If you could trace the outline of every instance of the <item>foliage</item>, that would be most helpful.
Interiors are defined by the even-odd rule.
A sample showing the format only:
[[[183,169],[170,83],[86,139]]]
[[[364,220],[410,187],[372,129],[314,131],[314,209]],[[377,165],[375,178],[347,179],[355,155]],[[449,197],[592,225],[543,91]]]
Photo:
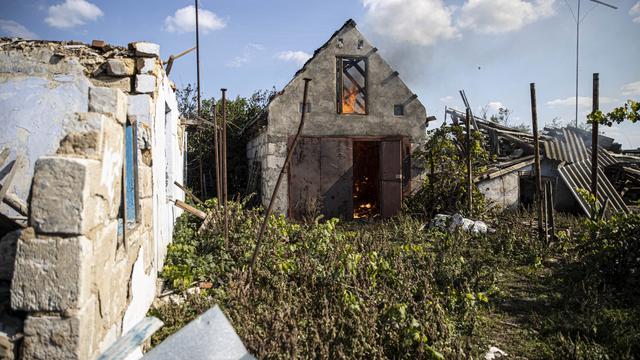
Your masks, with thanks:
[[[424,231],[416,219],[404,216],[384,222],[367,224],[340,224],[336,218],[323,223],[295,224],[278,215],[270,218],[262,254],[254,271],[252,285],[246,286],[245,278],[261,217],[258,210],[246,210],[240,203],[230,202],[230,246],[228,252],[224,249],[219,212],[212,200],[206,204],[217,221],[211,230],[202,236],[195,235],[200,221],[184,214],[178,222],[174,241],[170,246],[162,275],[171,286],[184,290],[194,282],[212,282],[214,286],[197,294],[187,295],[184,302],[177,304],[169,302],[155,308],[151,313],[165,322],[165,327],[154,336],[153,343],[158,342],[216,303],[220,304],[250,351],[261,358],[460,358],[477,357],[482,351],[475,342],[477,313],[491,300],[496,265],[502,262],[504,251],[520,252],[523,247],[517,244],[524,236],[515,234],[500,240],[497,235],[473,236],[461,233],[450,234],[434,230]]]
[[[242,136],[241,132],[245,125],[259,114],[275,94],[275,89],[256,91],[248,98],[238,96],[234,99],[227,99],[227,146],[228,192],[231,196],[243,193],[247,177],[246,144],[248,140]],[[190,127],[188,139],[187,154],[189,173],[187,186],[195,190],[196,194],[205,197],[201,192],[199,168],[201,162],[206,183],[206,197],[212,197],[215,188],[214,159],[213,128],[210,126]],[[196,89],[189,84],[183,89],[177,91],[178,106],[183,118],[190,119],[195,119],[197,111]],[[215,101],[215,117],[219,124],[222,120],[222,101],[211,98],[202,100],[201,111],[201,117],[212,121],[214,117],[212,106]]]
[[[405,204],[410,212],[420,214],[428,219],[438,213],[454,212],[466,208],[467,190],[467,176],[465,144],[465,134],[461,126],[450,126],[444,125],[429,132],[426,143],[414,152],[414,161],[427,170],[428,175],[424,179],[423,184],[417,192],[407,200]],[[489,158],[488,152],[482,142],[483,138],[480,133],[473,131],[472,136],[471,148],[472,168],[474,177],[485,171]],[[473,214],[481,214],[484,210],[483,198],[474,184],[474,205]]]
[[[600,110],[590,113],[587,117],[589,124],[596,122],[599,124],[611,127],[614,123],[619,124],[625,121],[629,121],[635,123],[640,120],[640,102],[629,100],[622,106],[615,108],[610,113],[605,114]]]

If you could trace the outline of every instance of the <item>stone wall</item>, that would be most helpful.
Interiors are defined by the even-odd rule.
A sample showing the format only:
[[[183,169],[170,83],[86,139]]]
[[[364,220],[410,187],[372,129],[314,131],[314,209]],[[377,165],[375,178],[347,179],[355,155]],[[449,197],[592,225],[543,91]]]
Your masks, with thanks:
[[[132,43],[129,48],[95,48],[78,44],[34,42],[22,42],[23,46],[14,45],[0,52],[0,89],[14,89],[0,110],[6,131],[24,135],[8,145],[28,155],[22,170],[22,180],[9,190],[29,201],[30,210],[27,227],[5,235],[0,244],[15,244],[9,303],[15,315],[25,314],[21,350],[23,359],[92,359],[144,317],[155,296],[157,274],[162,265],[178,212],[170,203],[175,199],[183,199],[183,193],[173,185],[174,181],[182,182],[184,132],[179,125],[177,106],[173,86],[162,69],[158,45],[147,43]],[[137,129],[137,220],[126,226],[120,210],[124,202],[123,183],[123,168],[125,160],[125,125],[129,121]],[[29,101],[20,98],[30,95]]]

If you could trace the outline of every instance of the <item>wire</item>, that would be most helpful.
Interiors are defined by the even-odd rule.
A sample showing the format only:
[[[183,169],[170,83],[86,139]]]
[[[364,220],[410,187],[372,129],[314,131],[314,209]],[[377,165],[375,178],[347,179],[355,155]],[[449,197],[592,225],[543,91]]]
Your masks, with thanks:
[[[568,2],[568,0],[564,0],[565,3],[569,9],[575,21],[577,22],[577,19],[575,14],[573,10]]]
[[[586,12],[585,13],[581,20],[580,21],[581,24],[587,16],[597,5],[594,4],[590,9]]]

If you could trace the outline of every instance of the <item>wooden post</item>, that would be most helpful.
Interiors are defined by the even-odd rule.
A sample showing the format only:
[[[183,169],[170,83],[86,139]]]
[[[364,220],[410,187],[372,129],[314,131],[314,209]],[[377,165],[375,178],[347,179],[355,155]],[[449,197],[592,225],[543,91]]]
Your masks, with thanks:
[[[599,125],[597,121],[592,121],[592,143],[591,186],[591,192],[596,199],[597,204],[598,174],[598,125]],[[592,111],[595,113],[599,108],[599,74],[594,72],[593,77],[593,86]],[[597,215],[596,209],[592,209],[592,216],[594,220]]]
[[[471,111],[468,107],[466,110],[466,121],[465,125],[466,129],[466,154],[467,176],[467,184],[468,216],[472,216],[473,202],[473,192],[472,194],[473,186],[472,166],[471,151],[471,134],[470,130],[471,116]]]
[[[248,271],[250,278],[261,246],[262,239],[266,230],[267,224],[274,205],[277,194],[285,172],[286,171],[294,150],[304,126],[306,110],[303,107],[300,123],[296,134],[289,149],[283,165],[281,169],[277,180],[268,206],[256,241],[256,244]],[[303,104],[307,104],[308,92],[308,86],[311,79],[309,78],[304,78]]]
[[[554,202],[554,198],[553,185],[550,180],[546,183],[547,187],[546,191],[547,195],[547,204],[546,208],[548,216],[549,222],[549,227],[551,232],[550,235],[551,239],[554,240],[556,232],[555,229],[555,225]]]
[[[539,238],[542,240],[545,236],[543,225],[543,202],[541,169],[540,158],[539,140],[537,122],[536,96],[535,89],[535,83],[530,83],[531,110],[532,112],[532,125],[534,144],[536,187],[536,207],[538,219],[538,226]]]
[[[227,112],[226,93],[227,89],[221,89],[222,95],[222,130],[221,128],[222,136],[222,186],[224,213],[224,233],[225,245],[228,250],[228,220],[227,197],[227,133],[226,129],[227,127],[226,110]]]

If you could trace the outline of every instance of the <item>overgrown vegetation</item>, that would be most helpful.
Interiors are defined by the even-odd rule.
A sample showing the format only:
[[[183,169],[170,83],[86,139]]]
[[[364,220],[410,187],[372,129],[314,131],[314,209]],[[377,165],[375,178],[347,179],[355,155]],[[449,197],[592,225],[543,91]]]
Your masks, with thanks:
[[[251,287],[244,282],[261,217],[259,210],[245,210],[240,203],[231,203],[230,249],[225,251],[220,221],[203,237],[195,234],[200,221],[186,214],[180,218],[162,275],[174,287],[184,289],[194,282],[212,282],[214,286],[195,295],[188,295],[183,303],[160,306],[152,312],[166,323],[153,340],[158,342],[216,303],[220,304],[251,351],[262,358],[426,358],[477,357],[482,348],[473,342],[478,337],[476,323],[479,309],[485,306],[496,290],[494,275],[497,267],[509,259],[531,260],[524,255],[533,244],[529,235],[512,233],[507,236],[474,236],[462,233],[451,234],[434,230],[424,231],[420,221],[406,216],[374,224],[339,224],[336,218],[323,223],[295,224],[281,217],[271,217],[261,257],[254,272]],[[219,220],[220,215],[213,200],[206,204]]]
[[[426,143],[415,151],[413,155],[415,161],[426,169],[427,173],[419,190],[410,198],[406,202],[406,208],[410,214],[416,214],[425,219],[429,219],[438,213],[450,213],[464,210],[467,196],[466,179],[466,162],[465,135],[463,127],[444,125],[436,129],[429,131]],[[486,166],[489,160],[489,154],[482,142],[482,135],[478,132],[473,132],[470,149],[473,162],[472,168],[474,177],[486,170]],[[472,213],[477,216],[482,214],[486,211],[484,201],[475,185],[472,190],[476,199]]]

